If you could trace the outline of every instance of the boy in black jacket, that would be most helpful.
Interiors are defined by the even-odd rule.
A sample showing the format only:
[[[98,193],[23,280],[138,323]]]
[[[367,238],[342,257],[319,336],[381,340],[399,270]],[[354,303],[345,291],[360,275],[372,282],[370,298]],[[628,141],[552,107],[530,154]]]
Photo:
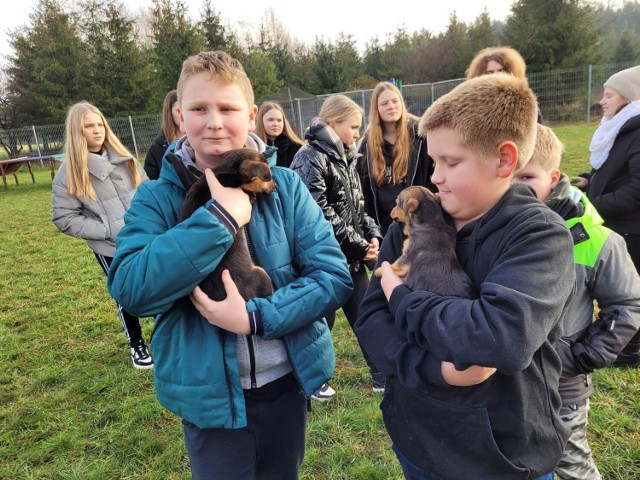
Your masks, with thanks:
[[[499,73],[470,79],[434,103],[421,118],[419,134],[426,135],[429,153],[436,163],[432,181],[438,187],[444,211],[457,230],[456,253],[476,289],[477,298],[472,300],[407,289],[389,266],[401,253],[403,238],[401,225],[393,224],[384,240],[379,260],[383,271],[381,280],[374,276],[359,312],[355,330],[377,367],[387,375],[387,386],[382,406],[383,418],[406,477],[414,479],[551,479],[569,434],[559,417],[560,399],[557,386],[562,366],[553,345],[560,333],[559,323],[575,286],[572,240],[563,219],[537,200],[529,187],[520,184],[510,185],[514,172],[529,160],[535,143],[537,103],[525,80]],[[445,362],[452,362],[458,371],[473,365],[498,369],[482,383],[464,387],[448,385],[443,376]]]

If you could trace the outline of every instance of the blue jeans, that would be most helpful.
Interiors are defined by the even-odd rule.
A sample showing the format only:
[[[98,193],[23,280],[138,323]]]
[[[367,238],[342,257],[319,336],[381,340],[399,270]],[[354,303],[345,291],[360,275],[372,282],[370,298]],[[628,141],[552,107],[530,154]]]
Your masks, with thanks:
[[[394,445],[393,448],[394,452],[398,459],[404,474],[406,480],[435,480],[431,477],[430,477],[423,472],[416,466],[409,461]],[[554,480],[554,471],[538,478],[537,480]]]

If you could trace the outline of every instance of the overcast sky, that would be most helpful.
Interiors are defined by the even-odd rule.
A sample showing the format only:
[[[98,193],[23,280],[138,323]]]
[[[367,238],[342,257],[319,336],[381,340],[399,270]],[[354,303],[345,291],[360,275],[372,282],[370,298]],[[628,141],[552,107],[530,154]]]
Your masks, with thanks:
[[[318,37],[328,41],[334,41],[340,32],[352,34],[357,40],[359,49],[363,51],[366,43],[377,36],[382,42],[399,27],[405,27],[410,34],[423,28],[435,33],[440,33],[448,26],[451,13],[455,12],[460,20],[470,24],[486,7],[492,20],[505,20],[510,13],[511,0],[451,0],[390,2],[386,0],[353,1],[345,0],[322,0],[316,3],[305,0],[212,0],[211,4],[225,22],[238,32],[246,28],[259,25],[266,12],[271,8],[290,36],[312,45]],[[7,30],[20,28],[30,24],[29,15],[34,9],[37,0],[2,0],[3,7],[0,11],[0,54],[3,58],[12,52],[8,44]],[[152,6],[152,0],[125,0],[126,7],[133,12]],[[195,19],[202,5],[203,0],[184,0],[191,17]],[[611,3],[621,5],[621,1]]]

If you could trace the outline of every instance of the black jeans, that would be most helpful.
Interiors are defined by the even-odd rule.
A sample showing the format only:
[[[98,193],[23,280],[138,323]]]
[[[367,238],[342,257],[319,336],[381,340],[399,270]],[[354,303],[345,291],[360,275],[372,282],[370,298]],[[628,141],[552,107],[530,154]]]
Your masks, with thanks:
[[[139,318],[125,310],[121,305],[117,304],[117,310],[125,334],[131,346],[137,345],[142,339],[142,333]],[[101,255],[94,252],[96,259],[106,275],[108,275],[109,269],[113,258],[111,257]]]
[[[354,289],[347,302],[343,305],[342,309],[349,324],[353,330],[354,325],[357,319],[359,307],[366,293],[369,283],[369,277],[366,268],[362,267],[357,272],[351,271],[351,277],[354,285]],[[358,340],[359,345],[365,360],[372,374],[378,372],[378,370],[370,359],[368,355]],[[335,322],[335,312],[326,318],[330,329],[332,329]]]
[[[297,480],[304,455],[307,414],[307,402],[293,374],[293,372],[258,389],[244,390],[247,420],[247,427],[239,429],[201,429],[189,422],[183,420],[184,437],[190,461],[193,480]]]

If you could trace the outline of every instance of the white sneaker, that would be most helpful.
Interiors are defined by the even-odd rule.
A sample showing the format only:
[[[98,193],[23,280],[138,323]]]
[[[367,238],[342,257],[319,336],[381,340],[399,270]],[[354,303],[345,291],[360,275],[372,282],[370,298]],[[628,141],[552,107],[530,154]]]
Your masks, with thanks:
[[[328,383],[324,383],[318,390],[311,395],[311,398],[321,402],[325,402],[331,399],[336,393],[336,392]]]

